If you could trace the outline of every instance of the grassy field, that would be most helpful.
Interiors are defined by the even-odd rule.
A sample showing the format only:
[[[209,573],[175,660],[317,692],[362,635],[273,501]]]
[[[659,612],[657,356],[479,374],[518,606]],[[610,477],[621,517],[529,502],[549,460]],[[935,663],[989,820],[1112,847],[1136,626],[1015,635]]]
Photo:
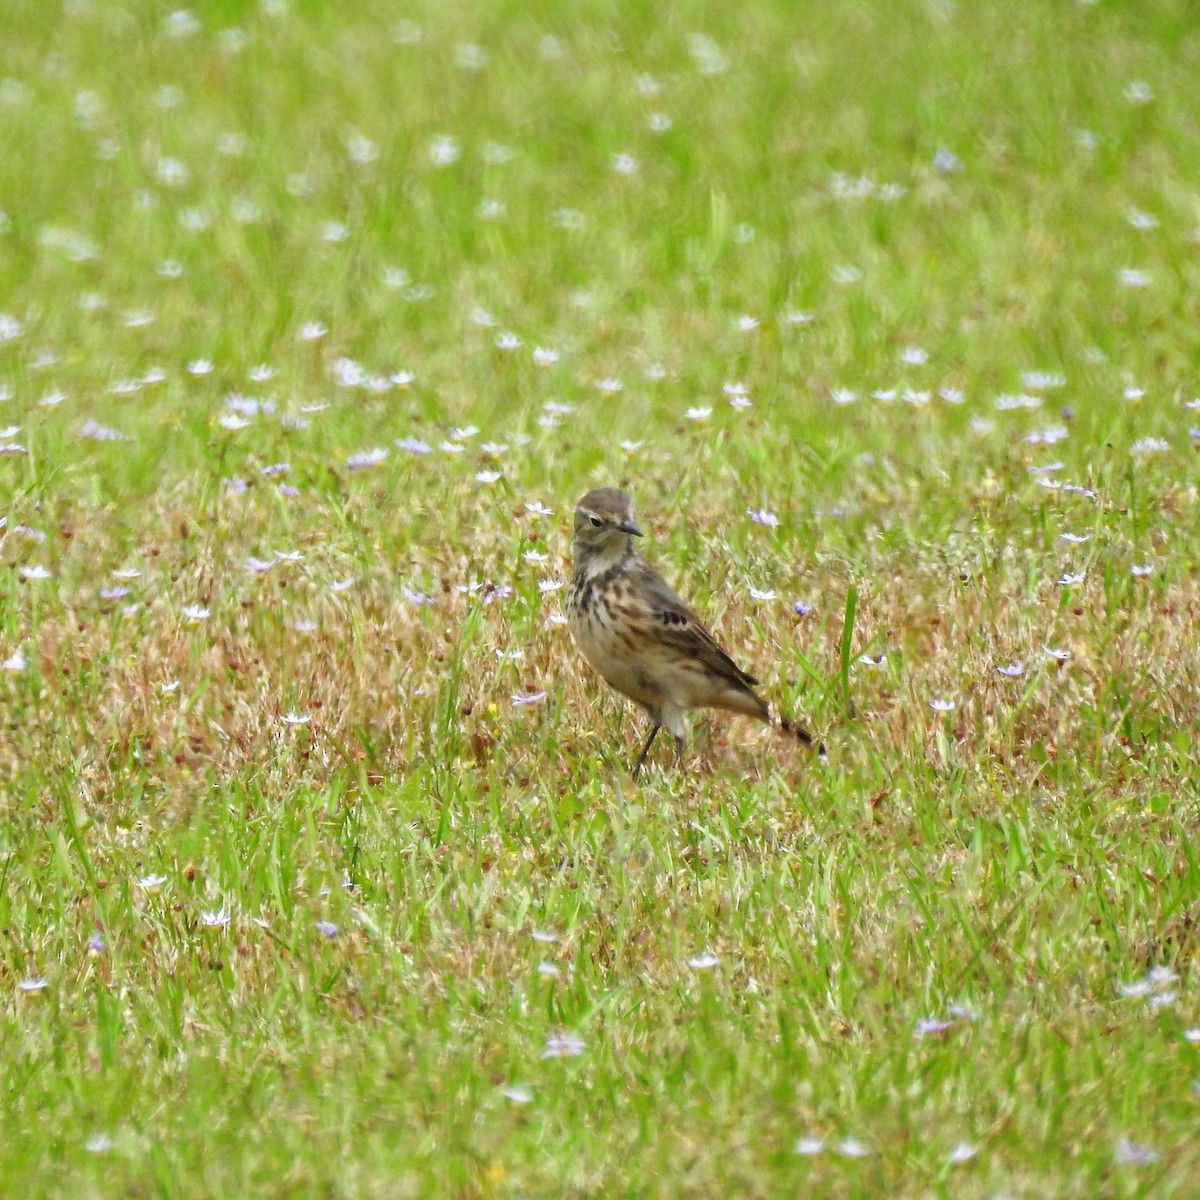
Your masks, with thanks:
[[[211,0],[185,12],[140,0],[9,0],[0,17],[0,718],[0,1195],[40,1197],[872,1197],[1036,1200],[1200,1195],[1197,782],[1200,379],[1200,31],[1186,2],[848,3],[419,3]],[[651,557],[777,704],[821,734],[822,760],[743,720],[701,716],[681,771],[664,744],[637,785],[627,773],[645,725],[582,665],[561,619],[574,500],[599,483],[632,491]]]

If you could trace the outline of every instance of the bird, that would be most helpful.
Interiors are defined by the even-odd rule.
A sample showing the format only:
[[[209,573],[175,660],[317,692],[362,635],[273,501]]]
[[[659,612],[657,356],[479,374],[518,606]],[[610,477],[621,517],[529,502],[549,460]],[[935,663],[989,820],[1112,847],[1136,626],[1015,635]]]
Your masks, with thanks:
[[[812,744],[812,734],[786,718],[773,716],[769,705],[753,690],[760,682],[735,664],[696,615],[639,553],[633,541],[645,536],[635,523],[632,499],[617,488],[603,487],[589,491],[578,503],[574,517],[573,574],[567,598],[567,620],[575,644],[590,665],[609,685],[639,705],[651,720],[651,730],[631,770],[636,780],[659,731],[665,727],[674,739],[677,759],[682,762],[687,710],[710,707],[754,717],[805,744]]]

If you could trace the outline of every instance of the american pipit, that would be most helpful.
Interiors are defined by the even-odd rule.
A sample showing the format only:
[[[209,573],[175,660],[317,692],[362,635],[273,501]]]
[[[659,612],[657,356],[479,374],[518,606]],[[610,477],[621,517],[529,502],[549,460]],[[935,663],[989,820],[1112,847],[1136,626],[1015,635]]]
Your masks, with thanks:
[[[574,531],[574,572],[567,603],[569,625],[575,642],[589,663],[610,685],[643,707],[653,725],[632,770],[636,778],[660,728],[665,726],[674,738],[678,758],[682,758],[686,710],[711,706],[756,718],[807,744],[813,738],[787,719],[773,717],[767,703],[751,690],[759,681],[739,668],[692,612],[635,549],[632,538],[644,536],[634,522],[631,498],[614,488],[599,488],[585,495],[576,508]]]

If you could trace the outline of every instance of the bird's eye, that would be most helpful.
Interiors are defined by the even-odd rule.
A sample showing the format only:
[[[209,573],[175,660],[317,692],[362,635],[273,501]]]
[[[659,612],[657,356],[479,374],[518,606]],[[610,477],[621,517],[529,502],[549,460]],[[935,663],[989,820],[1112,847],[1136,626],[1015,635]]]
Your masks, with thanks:
[[[603,522],[599,517],[592,516],[590,519],[591,523],[594,527],[599,528],[603,526]]]

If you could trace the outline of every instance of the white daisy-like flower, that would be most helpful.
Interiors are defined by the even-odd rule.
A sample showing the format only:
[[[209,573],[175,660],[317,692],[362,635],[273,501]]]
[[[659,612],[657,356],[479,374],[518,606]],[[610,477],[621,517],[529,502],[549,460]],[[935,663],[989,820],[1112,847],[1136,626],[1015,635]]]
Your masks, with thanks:
[[[692,406],[687,409],[684,415],[687,419],[695,421],[701,421],[705,420],[712,414],[712,407]]]
[[[571,1031],[561,1030],[548,1037],[541,1057],[545,1059],[576,1056],[582,1055],[585,1048],[585,1043],[581,1037]]]
[[[286,725],[296,726],[305,725],[311,722],[311,714],[301,714],[293,710],[285,714],[281,719]]]
[[[717,966],[720,960],[716,955],[709,952],[705,952],[689,957],[686,961],[687,966],[695,970],[708,970]]]
[[[429,156],[432,163],[436,166],[448,166],[458,161],[461,155],[461,150],[455,139],[444,135],[433,137],[429,149]]]
[[[347,456],[344,464],[349,471],[383,463],[388,457],[388,451],[384,448],[378,447],[353,453]]]
[[[190,620],[197,621],[204,620],[210,615],[210,611],[207,607],[203,607],[199,605],[187,605],[182,610],[182,614]]]

